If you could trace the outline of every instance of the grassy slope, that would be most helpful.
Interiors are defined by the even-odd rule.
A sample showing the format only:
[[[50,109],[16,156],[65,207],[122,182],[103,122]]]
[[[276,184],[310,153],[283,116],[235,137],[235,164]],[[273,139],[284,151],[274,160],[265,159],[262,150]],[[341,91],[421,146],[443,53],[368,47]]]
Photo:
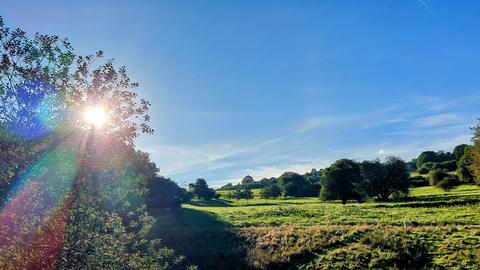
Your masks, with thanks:
[[[221,200],[206,202],[195,201],[174,212],[163,213],[158,210],[151,210],[159,221],[154,234],[165,240],[166,244],[186,255],[189,260],[203,268],[293,268],[312,269],[419,268],[423,267],[447,269],[461,267],[474,269],[480,262],[480,252],[477,248],[480,244],[480,188],[475,186],[461,186],[447,193],[435,187],[424,187],[412,189],[410,199],[404,202],[380,203],[371,202],[359,204],[355,203],[343,205],[337,202],[321,202],[316,198],[303,198],[265,201],[257,198],[249,201],[232,202]],[[418,221],[421,226],[407,229],[401,225],[403,221]],[[402,265],[403,260],[411,265]]]
[[[424,187],[412,189],[410,200],[404,202],[388,203],[377,203],[373,202],[359,203],[350,203],[346,205],[342,205],[337,202],[321,202],[316,198],[301,198],[277,200],[270,200],[254,199],[247,202],[243,200],[236,202],[222,201],[222,206],[218,205],[219,201],[199,205],[195,203],[183,205],[185,208],[213,213],[223,222],[236,226],[301,225],[328,224],[334,223],[349,224],[365,223],[372,224],[382,223],[387,224],[400,224],[405,221],[416,221],[422,224],[444,224],[448,223],[471,224],[480,224],[480,204],[472,204],[480,201],[480,187],[465,185],[446,193],[435,187]],[[443,206],[434,208],[431,206]]]

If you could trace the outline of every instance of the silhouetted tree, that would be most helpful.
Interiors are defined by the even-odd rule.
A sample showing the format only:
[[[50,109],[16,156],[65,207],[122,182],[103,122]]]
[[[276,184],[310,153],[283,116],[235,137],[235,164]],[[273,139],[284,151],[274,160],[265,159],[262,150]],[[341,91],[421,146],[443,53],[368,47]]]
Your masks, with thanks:
[[[190,184],[189,186],[190,190],[195,197],[202,200],[209,200],[215,198],[215,190],[209,187],[205,179],[201,178],[198,178],[194,184]]]

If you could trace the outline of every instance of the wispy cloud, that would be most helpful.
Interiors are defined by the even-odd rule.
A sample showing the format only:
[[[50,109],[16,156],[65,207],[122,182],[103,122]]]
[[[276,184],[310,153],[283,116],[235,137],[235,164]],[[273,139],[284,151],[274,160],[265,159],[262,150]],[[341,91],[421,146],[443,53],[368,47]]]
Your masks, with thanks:
[[[306,119],[301,123],[301,124],[296,127],[296,131],[294,131],[298,134],[302,134],[321,127],[324,127],[340,123],[346,120],[341,117],[336,118],[328,117],[311,117]]]
[[[459,115],[455,113],[443,113],[445,114],[428,115],[430,116],[421,117],[417,118],[412,121],[415,126],[425,128],[439,126],[449,125],[458,123],[464,119]]]
[[[421,5],[429,12],[431,16],[434,16],[435,15],[433,11],[426,3],[424,0],[418,0]]]
[[[399,156],[405,159],[413,158],[424,150],[451,150],[455,145],[468,142],[470,138],[468,128],[475,120],[475,115],[456,111],[451,102],[449,107],[442,105],[446,100],[434,99],[424,99],[436,104],[435,109],[417,110],[417,104],[399,106],[393,105],[358,113],[307,117],[297,123],[290,131],[271,138],[244,138],[225,141],[191,145],[178,145],[166,144],[143,148],[152,153],[152,157],[159,165],[162,174],[172,178],[182,184],[193,181],[196,177],[204,177],[213,186],[217,187],[229,182],[238,183],[247,173],[258,180],[264,177],[278,176],[287,171],[304,173],[312,169],[326,167],[339,158],[352,158],[358,160],[380,158],[391,155]],[[322,128],[327,128],[331,134],[327,134]],[[437,111],[444,108],[451,111]],[[308,132],[311,136],[304,136]],[[316,140],[310,139],[317,136]]]

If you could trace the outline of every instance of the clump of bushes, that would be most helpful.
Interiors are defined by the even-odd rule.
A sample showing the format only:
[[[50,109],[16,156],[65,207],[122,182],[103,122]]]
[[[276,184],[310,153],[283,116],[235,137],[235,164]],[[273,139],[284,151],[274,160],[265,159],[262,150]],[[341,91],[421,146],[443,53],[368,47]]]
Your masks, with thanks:
[[[430,185],[434,186],[438,184],[440,181],[449,176],[448,172],[446,170],[440,169],[436,169],[431,171],[430,177],[429,179]]]
[[[431,171],[431,176],[429,180],[429,181],[432,186],[436,186],[446,191],[449,191],[460,184],[460,182],[457,176],[452,174],[449,174],[447,170],[443,169],[436,169]]]
[[[418,171],[419,174],[424,175],[429,173],[429,169],[428,169],[425,167],[421,167]]]
[[[419,176],[410,177],[410,182],[413,187],[418,187],[429,186],[429,182],[427,178],[424,177],[419,175]]]

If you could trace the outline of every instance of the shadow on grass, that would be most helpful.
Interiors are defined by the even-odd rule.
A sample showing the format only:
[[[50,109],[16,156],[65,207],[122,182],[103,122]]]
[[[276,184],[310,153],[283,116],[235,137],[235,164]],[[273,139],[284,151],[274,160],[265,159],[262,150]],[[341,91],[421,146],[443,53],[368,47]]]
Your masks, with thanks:
[[[163,212],[159,209],[149,209],[150,213],[158,220],[151,232],[151,238],[159,238],[164,242],[167,247],[174,249],[177,253],[185,256],[187,263],[196,265],[201,269],[250,269],[245,260],[247,258],[246,251],[246,245],[231,226],[218,220],[215,215],[206,212],[183,208],[179,208],[169,212]]]

